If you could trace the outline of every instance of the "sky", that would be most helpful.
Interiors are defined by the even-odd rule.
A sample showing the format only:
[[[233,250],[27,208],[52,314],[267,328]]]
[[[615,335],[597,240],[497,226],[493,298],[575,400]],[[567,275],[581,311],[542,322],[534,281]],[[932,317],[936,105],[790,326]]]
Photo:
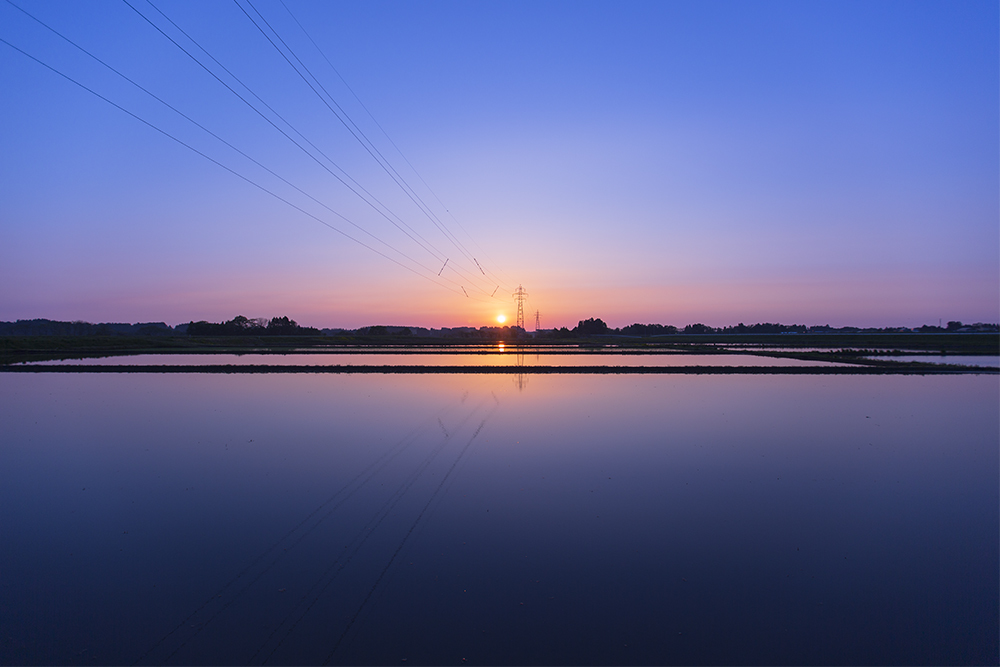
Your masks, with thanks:
[[[724,325],[761,322],[843,326],[916,326],[944,321],[1000,321],[1000,12],[996,2],[377,2],[117,0],[3,0],[0,17],[0,318],[179,323],[286,315],[307,326],[352,328],[375,324],[441,327],[496,325],[499,314],[514,320],[513,290],[524,285],[526,328],[567,326],[597,316],[613,327],[640,323]]]

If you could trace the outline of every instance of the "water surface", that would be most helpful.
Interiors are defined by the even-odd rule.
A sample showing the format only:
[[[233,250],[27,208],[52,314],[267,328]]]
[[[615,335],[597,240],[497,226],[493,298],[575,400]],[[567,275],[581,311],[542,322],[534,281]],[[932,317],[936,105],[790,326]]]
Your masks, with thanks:
[[[363,352],[303,354],[257,353],[233,354],[140,354],[90,358],[25,362],[25,365],[221,365],[385,366],[582,366],[673,367],[689,366],[732,367],[769,367],[850,366],[850,364],[760,356],[749,354],[691,354],[674,352],[622,354],[597,352],[585,353],[504,352],[456,353],[428,352],[421,351],[412,353],[367,353]]]
[[[938,355],[915,354],[911,355],[900,355],[870,356],[865,358],[873,359],[895,361],[906,363],[910,362],[962,365],[983,367],[1000,368],[1000,356],[992,355]]]
[[[612,664],[925,664],[998,662],[998,493],[1000,385],[996,376],[622,376],[318,375],[0,374],[0,535],[0,662],[34,664]]]

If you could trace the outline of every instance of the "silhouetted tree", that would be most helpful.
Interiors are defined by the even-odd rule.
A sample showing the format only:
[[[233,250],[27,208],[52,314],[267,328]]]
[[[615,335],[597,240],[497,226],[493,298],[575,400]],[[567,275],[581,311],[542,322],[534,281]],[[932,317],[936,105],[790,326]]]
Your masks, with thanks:
[[[718,333],[731,334],[764,334],[787,333],[792,332],[805,333],[808,328],[804,325],[785,325],[778,323],[760,323],[748,326],[742,323],[736,325],[714,330]]]
[[[241,314],[230,320],[220,324],[210,323],[206,321],[192,322],[187,325],[187,334],[194,336],[243,336],[254,335],[263,336],[286,335],[316,335],[320,333],[317,329],[308,327],[301,327],[294,321],[285,316],[270,319],[262,318],[249,319]]]
[[[299,328],[297,324],[294,320],[290,320],[286,315],[281,317],[274,317],[267,323],[267,333],[271,335],[283,335],[294,334]]]
[[[669,334],[673,334],[677,332],[677,328],[669,325],[651,324],[644,324],[637,323],[620,328],[620,333],[625,335],[640,336],[647,336]]]
[[[574,331],[576,333],[580,335],[592,335],[607,334],[609,331],[607,324],[602,320],[598,318],[588,318],[590,319],[580,321]]]

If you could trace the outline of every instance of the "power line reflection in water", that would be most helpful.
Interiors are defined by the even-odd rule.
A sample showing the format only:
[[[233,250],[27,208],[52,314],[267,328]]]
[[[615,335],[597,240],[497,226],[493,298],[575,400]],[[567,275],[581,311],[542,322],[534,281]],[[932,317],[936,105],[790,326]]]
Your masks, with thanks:
[[[395,561],[460,462],[500,403],[494,393],[472,399],[466,390],[460,399],[431,417],[386,450],[235,575],[136,660],[136,664],[189,663],[226,644],[227,627],[272,593],[267,586],[285,570],[294,571],[297,581],[314,577],[308,588],[285,596],[295,602],[281,605],[282,620],[261,634],[261,639],[246,664],[265,664],[282,658],[282,649],[300,645],[296,633],[317,631],[335,638],[338,626],[343,626],[325,661],[332,660]],[[386,563],[360,602],[357,587],[367,580],[351,566],[360,558],[365,561],[360,568],[364,571],[382,560]],[[352,579],[345,586],[336,586],[341,575]],[[415,507],[420,510],[402,533]],[[396,543],[396,547],[387,555],[385,546]],[[327,555],[317,559],[316,553],[325,550]],[[308,644],[323,646],[313,637]],[[337,514],[354,513],[347,519]],[[306,552],[300,559],[296,551]],[[287,586],[277,590],[286,594]]]
[[[996,663],[998,607],[998,385],[992,376],[534,375],[523,392],[506,376],[342,374],[8,374],[1,378],[0,534],[18,536],[1,550],[0,662],[15,664],[293,664],[439,664],[468,662],[497,664],[968,663]]]

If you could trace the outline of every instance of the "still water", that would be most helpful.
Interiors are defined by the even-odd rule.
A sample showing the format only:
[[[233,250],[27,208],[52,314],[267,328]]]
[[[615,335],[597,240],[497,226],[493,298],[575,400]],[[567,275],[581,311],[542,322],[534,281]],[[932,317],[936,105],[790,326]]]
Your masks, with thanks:
[[[1000,356],[992,355],[939,355],[916,354],[912,355],[900,355],[870,356],[869,359],[888,360],[906,363],[911,362],[945,364],[1000,368]]]
[[[28,362],[23,365],[258,365],[279,366],[294,365],[335,366],[339,365],[376,366],[576,366],[677,367],[681,366],[740,367],[849,366],[853,364],[762,356],[750,354],[703,354],[669,353],[650,354],[580,353],[563,352],[557,353],[528,352],[522,353],[492,351],[475,353],[354,353],[285,354],[263,353],[225,354],[144,354]]]
[[[997,663],[1000,387],[997,376],[614,376],[332,375],[0,374],[0,662],[32,664],[634,664],[751,663],[922,664]]]

